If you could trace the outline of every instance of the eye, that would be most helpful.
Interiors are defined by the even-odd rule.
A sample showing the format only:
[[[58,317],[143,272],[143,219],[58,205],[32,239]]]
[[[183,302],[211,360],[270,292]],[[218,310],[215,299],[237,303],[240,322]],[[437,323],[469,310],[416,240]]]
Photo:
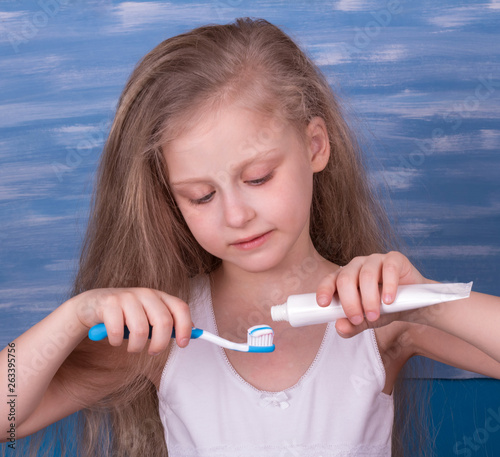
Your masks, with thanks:
[[[247,183],[251,185],[257,186],[265,183],[270,180],[273,176],[273,172],[270,172],[270,173],[263,177],[258,179],[245,181]]]
[[[194,205],[199,205],[207,203],[212,200],[214,193],[215,195],[215,191],[213,191],[208,194],[198,199],[192,200],[194,199],[189,199],[190,203]]]

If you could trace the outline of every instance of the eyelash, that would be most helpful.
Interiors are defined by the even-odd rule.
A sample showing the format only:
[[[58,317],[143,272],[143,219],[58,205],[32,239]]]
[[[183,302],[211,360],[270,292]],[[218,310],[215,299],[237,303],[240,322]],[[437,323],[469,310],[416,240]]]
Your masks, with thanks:
[[[211,201],[212,198],[215,193],[215,191],[213,191],[199,199],[192,200],[191,198],[189,201],[190,203],[196,206],[205,204]],[[258,179],[246,181],[245,182],[254,186],[259,186],[264,184],[270,180],[273,176],[273,172],[270,172],[270,173],[263,177]]]
[[[246,181],[246,183],[249,183],[256,186],[261,185],[269,181],[273,176],[273,172],[271,172],[269,173],[263,177],[255,180]]]
[[[215,191],[212,191],[212,192],[199,199],[192,200],[191,198],[189,201],[190,203],[196,206],[196,205],[200,205],[208,203],[212,198],[212,197],[215,193]]]

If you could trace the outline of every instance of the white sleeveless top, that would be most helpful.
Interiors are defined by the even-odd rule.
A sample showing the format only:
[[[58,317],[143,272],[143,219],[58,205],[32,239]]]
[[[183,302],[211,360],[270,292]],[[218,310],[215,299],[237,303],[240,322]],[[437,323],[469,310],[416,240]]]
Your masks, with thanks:
[[[228,360],[223,349],[206,341],[194,340],[184,350],[174,344],[164,369],[158,391],[160,416],[163,424],[169,457],[271,457],[390,456],[394,409],[392,396],[381,392],[385,383],[385,373],[373,330],[368,330],[350,339],[342,339],[336,332],[333,324],[329,324],[316,357],[307,371],[295,385],[280,392],[267,392],[258,390],[240,377]],[[193,321],[197,327],[217,334],[208,278],[204,276],[195,280],[190,310]]]

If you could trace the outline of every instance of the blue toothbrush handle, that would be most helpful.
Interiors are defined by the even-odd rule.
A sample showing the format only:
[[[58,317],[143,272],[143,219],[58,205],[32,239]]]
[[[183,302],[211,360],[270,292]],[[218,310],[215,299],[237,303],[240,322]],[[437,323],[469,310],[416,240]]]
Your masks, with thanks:
[[[104,323],[100,323],[90,328],[88,334],[89,339],[93,341],[99,341],[107,337],[107,331]],[[203,329],[194,328],[193,326],[191,333],[191,339],[195,339],[200,337],[203,333]],[[130,334],[129,330],[126,325],[124,328],[124,339],[128,339]],[[148,338],[150,339],[152,335],[152,330],[153,328],[150,324],[149,329],[149,334]],[[175,329],[172,330],[171,338],[175,338]]]

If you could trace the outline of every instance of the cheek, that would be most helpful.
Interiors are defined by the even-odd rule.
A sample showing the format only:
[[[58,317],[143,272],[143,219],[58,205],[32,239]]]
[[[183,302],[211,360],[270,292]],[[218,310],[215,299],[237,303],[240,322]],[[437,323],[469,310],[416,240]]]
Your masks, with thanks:
[[[294,175],[294,179],[288,179],[277,186],[272,196],[268,194],[264,206],[264,211],[275,220],[282,220],[292,228],[292,226],[302,225],[310,215],[310,211],[312,195],[312,178],[302,174]]]
[[[195,207],[186,206],[184,208],[180,206],[180,209],[185,221],[193,236],[204,249],[212,253],[214,244],[220,238],[220,234],[216,228],[215,222],[209,211],[204,211]]]
[[[285,204],[289,205],[288,210],[293,209],[297,210],[305,205],[308,206],[311,204],[313,185],[313,174],[306,163],[302,163],[302,161],[297,161],[294,165],[294,167],[290,167],[289,171],[284,179],[280,182],[281,192]]]

